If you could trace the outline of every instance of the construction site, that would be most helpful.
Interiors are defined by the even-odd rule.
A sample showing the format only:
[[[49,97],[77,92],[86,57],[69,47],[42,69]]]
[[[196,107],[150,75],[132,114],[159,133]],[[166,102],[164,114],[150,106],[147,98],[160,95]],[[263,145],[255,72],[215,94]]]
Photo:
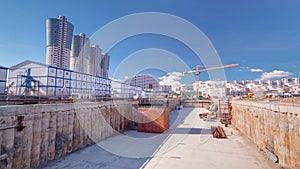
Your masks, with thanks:
[[[57,68],[30,61],[26,61],[12,67],[7,79],[7,68],[2,68],[2,81],[6,86],[0,88],[2,93],[0,104],[0,142],[1,146],[0,157],[0,168],[27,168],[113,168],[271,168],[300,168],[300,127],[299,104],[282,103],[250,100],[232,100],[228,98],[222,98],[200,97],[199,88],[194,98],[187,98],[181,95],[168,96],[153,94],[157,84],[153,85],[153,77],[148,75],[140,75],[133,78],[136,84],[117,82],[109,79]],[[182,74],[195,74],[198,82],[200,72],[237,66],[236,64],[208,68],[201,70],[197,69]],[[146,80],[152,84],[140,85]],[[44,72],[44,76],[40,75]]]

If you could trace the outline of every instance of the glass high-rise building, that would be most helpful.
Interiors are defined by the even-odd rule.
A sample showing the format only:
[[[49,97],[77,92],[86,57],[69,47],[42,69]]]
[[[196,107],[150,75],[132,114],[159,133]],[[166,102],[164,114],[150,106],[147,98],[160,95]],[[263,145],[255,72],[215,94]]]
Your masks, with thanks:
[[[69,69],[70,67],[70,56],[72,40],[73,33],[74,27],[72,23],[68,22],[67,17],[65,16],[60,16],[57,18],[48,18],[46,21],[46,64],[58,67]]]
[[[97,45],[92,45],[91,47],[90,45],[89,54],[89,59],[88,70],[88,74],[90,74],[98,76],[102,76],[101,71],[101,65],[102,55],[103,57],[102,53],[102,49]]]
[[[89,57],[88,70],[88,74],[90,74],[103,77],[108,77],[109,68],[109,64],[110,56],[106,53],[102,53],[102,49],[97,45],[92,45],[89,49]]]
[[[83,33],[79,33],[81,34],[75,35],[73,36],[72,41],[71,50],[70,65],[70,69],[73,70],[80,72],[87,73],[88,73],[89,55],[89,41],[85,34]]]
[[[106,77],[107,79],[109,71],[109,67],[110,55],[109,57],[108,53],[102,53],[101,61],[100,63],[101,71],[101,75],[102,77]]]

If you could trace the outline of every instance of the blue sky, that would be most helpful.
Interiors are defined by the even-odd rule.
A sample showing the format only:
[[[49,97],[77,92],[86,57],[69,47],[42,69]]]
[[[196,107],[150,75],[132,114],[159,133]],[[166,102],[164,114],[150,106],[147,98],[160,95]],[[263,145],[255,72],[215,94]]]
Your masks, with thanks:
[[[75,28],[74,34],[85,33],[89,36],[106,24],[123,16],[139,12],[162,12],[178,16],[190,22],[203,31],[213,44],[224,64],[238,63],[239,67],[225,69],[227,80],[238,80],[257,79],[261,77],[282,77],[286,75],[290,77],[300,77],[299,65],[300,61],[300,1],[283,1],[275,0],[271,1],[257,0],[249,2],[236,0],[221,1],[175,0],[134,0],[104,1],[97,0],[77,1],[66,1],[56,0],[46,1],[30,0],[26,1],[8,0],[2,0],[0,7],[0,30],[1,34],[0,43],[0,65],[9,67],[24,60],[32,60],[45,63],[45,19],[50,18],[55,18],[59,15],[66,15]],[[171,38],[154,35],[142,35],[132,37],[119,43],[109,52],[111,56],[110,71],[110,76],[112,76],[116,67],[127,56],[136,51],[148,48],[160,48],[176,54],[192,68],[201,63],[193,52],[185,45]],[[157,76],[163,76],[166,72],[154,70],[144,70],[145,73],[152,73]],[[207,73],[202,73],[200,80],[208,80]],[[263,71],[256,71],[251,69],[260,69]]]

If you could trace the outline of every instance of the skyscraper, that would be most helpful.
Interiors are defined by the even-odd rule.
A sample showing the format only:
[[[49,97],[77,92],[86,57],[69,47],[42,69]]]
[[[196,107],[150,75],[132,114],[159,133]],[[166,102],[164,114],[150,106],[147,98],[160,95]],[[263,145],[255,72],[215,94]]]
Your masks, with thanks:
[[[102,53],[102,49],[97,45],[92,45],[89,50],[89,59],[88,70],[88,74],[90,74],[98,76],[102,76],[101,71],[101,65],[102,55],[103,57]]]
[[[73,32],[74,26],[68,21],[66,16],[60,16],[56,19],[57,18],[50,18],[46,20],[46,64],[51,65],[58,67],[69,69],[70,65],[70,55]]]
[[[85,34],[83,33],[79,33],[81,34],[75,35],[73,36],[72,41],[71,50],[70,65],[70,69],[73,70],[85,73],[88,73],[88,71],[89,57],[88,59],[89,51],[89,41]]]
[[[100,62],[101,72],[101,76],[104,77],[108,77],[109,68],[109,64],[110,56],[109,57],[108,53],[102,53],[101,64]]]

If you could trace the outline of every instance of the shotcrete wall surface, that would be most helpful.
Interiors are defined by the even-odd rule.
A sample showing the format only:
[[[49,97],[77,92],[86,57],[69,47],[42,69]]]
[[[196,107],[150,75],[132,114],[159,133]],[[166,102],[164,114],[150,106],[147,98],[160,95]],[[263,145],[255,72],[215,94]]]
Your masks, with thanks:
[[[0,107],[0,138],[1,150],[0,155],[4,157],[0,160],[0,168],[23,168],[23,169],[36,167],[47,162],[47,161],[59,158],[67,154],[92,144],[113,135],[117,132],[131,126],[132,120],[136,119],[135,110],[129,102],[120,102],[116,103],[110,102],[90,103],[79,103],[70,104],[34,105],[8,106]],[[24,118],[22,123],[25,128],[21,131],[17,131],[18,119],[20,116]]]
[[[104,102],[84,102],[57,104],[14,105],[6,106],[0,106],[0,168],[21,168],[23,169],[34,168],[51,160],[60,158],[67,154],[93,144],[113,135],[129,127],[133,127],[133,122],[138,122],[138,112],[136,106],[127,101],[108,101]],[[168,108],[172,110],[179,104],[179,99],[168,99],[169,104]]]
[[[291,168],[300,168],[300,105],[298,104],[294,105],[290,104],[279,104],[266,102],[238,101],[232,101],[232,123],[244,134],[257,145],[260,149],[265,150],[267,149],[272,152],[278,157],[278,161],[281,166]]]

